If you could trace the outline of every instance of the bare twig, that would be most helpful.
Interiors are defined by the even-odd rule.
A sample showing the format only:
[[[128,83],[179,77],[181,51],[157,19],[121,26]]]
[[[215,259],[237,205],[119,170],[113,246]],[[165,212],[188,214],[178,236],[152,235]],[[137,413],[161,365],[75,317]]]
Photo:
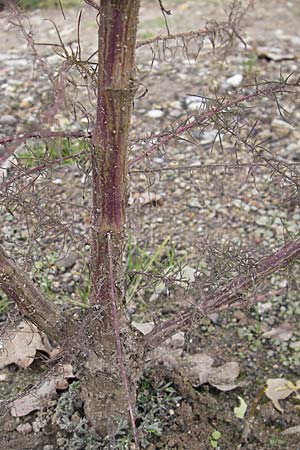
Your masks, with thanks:
[[[59,138],[87,138],[85,139],[91,138],[91,132],[87,132],[79,130],[75,131],[58,131],[42,130],[40,131],[36,131],[9,136],[0,138],[0,145],[7,144],[13,142],[20,144],[30,139],[38,139]]]
[[[195,312],[198,311],[201,316],[206,315],[217,310],[222,310],[228,308],[237,302],[240,302],[248,291],[253,285],[257,285],[272,274],[285,267],[290,263],[300,258],[300,238],[288,242],[278,250],[262,259],[256,266],[255,270],[248,275],[239,276],[235,278],[222,289],[202,299],[197,306],[197,309],[189,309],[178,314],[174,317],[158,325],[149,333],[145,337],[146,342],[154,346],[159,344],[174,334],[179,330],[195,321]],[[256,297],[253,301],[258,301]]]
[[[171,140],[180,136],[194,128],[207,120],[219,115],[229,109],[240,104],[254,99],[261,96],[267,96],[275,92],[283,92],[288,86],[284,83],[275,83],[274,85],[260,90],[258,85],[253,93],[236,96],[227,101],[223,100],[219,106],[210,109],[199,114],[195,114],[188,117],[184,122],[180,124],[172,131],[166,131],[150,137],[152,144],[149,144],[147,149],[139,154],[129,161],[129,167],[133,166],[150,155],[154,151],[168,144]],[[300,87],[300,82],[291,84],[292,87]]]
[[[23,269],[18,266],[5,252],[0,244],[0,287],[10,300],[14,301],[17,305],[19,310],[23,315],[37,326],[39,330],[45,332],[47,336],[53,339],[62,338],[66,327],[67,315],[63,318],[57,311],[53,303],[47,301],[37,287],[26,274]]]

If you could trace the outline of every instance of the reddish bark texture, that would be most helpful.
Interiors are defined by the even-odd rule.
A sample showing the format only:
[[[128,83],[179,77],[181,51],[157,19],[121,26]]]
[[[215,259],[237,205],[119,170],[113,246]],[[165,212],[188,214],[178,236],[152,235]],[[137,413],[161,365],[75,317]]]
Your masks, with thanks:
[[[54,340],[61,338],[66,331],[66,328],[64,320],[52,304],[45,299],[39,290],[34,284],[29,277],[5,252],[2,246],[0,246],[0,287],[10,300],[14,301],[23,315],[37,326],[39,330],[44,332]]]
[[[91,266],[92,270],[92,288],[90,302],[102,305],[104,323],[110,322],[110,294],[108,282],[109,267],[107,243],[107,237],[109,232],[112,240],[112,254],[115,270],[116,283],[119,288],[122,284],[122,269],[121,265],[123,248],[125,219],[127,176],[127,152],[132,105],[137,86],[136,79],[134,58],[139,8],[139,0],[103,0],[99,16],[98,59],[99,66],[98,81],[97,117],[93,135],[92,173],[93,177],[93,204],[92,217],[93,237]],[[118,289],[120,299],[120,289]]]

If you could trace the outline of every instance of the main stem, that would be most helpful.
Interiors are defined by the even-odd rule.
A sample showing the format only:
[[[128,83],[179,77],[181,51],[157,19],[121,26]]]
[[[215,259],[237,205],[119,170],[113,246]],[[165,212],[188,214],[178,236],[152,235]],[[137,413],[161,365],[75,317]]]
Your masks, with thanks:
[[[116,288],[118,292],[118,304],[121,305],[122,267],[122,255],[124,244],[124,236],[127,178],[127,157],[129,130],[134,96],[137,87],[135,65],[135,49],[139,7],[139,0],[102,0],[99,15],[98,46],[98,91],[96,123],[93,134],[92,169],[93,189],[92,230],[92,252],[91,259],[92,289],[90,299],[90,303],[101,305],[102,318],[104,326],[110,328],[112,322],[110,306],[109,271],[109,263],[107,243],[107,234],[111,235],[112,255],[117,276],[116,283]]]

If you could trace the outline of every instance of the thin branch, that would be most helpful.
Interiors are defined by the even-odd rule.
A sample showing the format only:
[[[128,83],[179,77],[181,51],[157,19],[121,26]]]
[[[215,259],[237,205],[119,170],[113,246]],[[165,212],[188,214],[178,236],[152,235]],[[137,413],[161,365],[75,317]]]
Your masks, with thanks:
[[[6,181],[3,181],[0,185],[0,190],[9,186],[13,184],[21,179],[43,171],[44,170],[68,160],[76,158],[86,152],[82,151],[81,152],[61,158],[57,158],[57,159],[45,161],[44,163],[29,169],[11,178]]]
[[[202,299],[196,307],[198,309],[192,308],[184,311],[158,325],[149,333],[145,337],[145,341],[153,347],[160,344],[181,329],[194,322],[197,311],[201,317],[215,311],[227,309],[237,303],[241,304],[245,295],[253,285],[257,285],[272,274],[285,267],[290,263],[300,258],[300,237],[288,243],[275,252],[262,259],[256,266],[255,270],[248,275],[237,276],[222,289]],[[252,302],[258,302],[261,297],[252,299]]]
[[[199,114],[192,115],[186,119],[186,121],[178,125],[173,131],[165,132],[152,136],[151,139],[153,143],[148,146],[148,148],[129,161],[128,167],[131,167],[147,157],[154,151],[167,144],[173,139],[178,137],[189,131],[205,121],[214,117],[234,106],[236,106],[243,102],[250,101],[260,96],[266,96],[276,92],[281,92],[288,86],[283,83],[277,83],[276,85],[263,89],[256,88],[255,92],[248,94],[238,96],[227,101],[215,108],[209,109]],[[293,87],[299,87],[299,83],[292,84]]]
[[[111,315],[113,320],[113,324],[116,347],[118,361],[121,373],[122,379],[123,384],[126,392],[128,407],[131,423],[135,444],[136,450],[139,450],[140,447],[135,422],[135,418],[134,414],[133,405],[130,392],[129,382],[126,371],[125,362],[121,341],[119,324],[117,303],[115,291],[115,284],[114,273],[112,249],[111,236],[110,232],[107,235],[107,247],[109,262],[109,282],[111,301]]]
[[[88,5],[92,7],[98,11],[100,12],[101,10],[100,5],[95,2],[97,1],[91,0],[84,0],[84,2]]]
[[[222,24],[218,26],[212,26],[210,29],[207,25],[206,28],[192,31],[170,34],[162,36],[159,35],[153,38],[146,39],[141,41],[137,41],[136,48],[137,49],[143,46],[148,45],[154,44],[160,42],[166,42],[170,40],[185,39],[191,39],[195,38],[204,37],[213,33],[228,31],[228,24]]]
[[[14,142],[19,144],[24,142],[30,139],[37,139],[60,138],[84,138],[88,139],[91,138],[91,132],[86,132],[81,130],[73,131],[57,131],[44,130],[40,131],[37,131],[19,134],[11,136],[0,138],[0,145],[8,144],[9,143]]]
[[[165,24],[168,34],[169,36],[170,34],[170,32],[167,19],[167,15],[171,15],[171,10],[167,10],[164,6],[162,2],[162,0],[158,0],[160,7],[162,13],[164,18]]]
[[[68,320],[68,317],[63,318],[57,311],[53,303],[47,301],[42,294],[22,268],[17,265],[6,253],[0,244],[0,288],[17,306],[22,315],[36,325],[40,331],[42,331],[49,337],[55,340],[64,338],[65,325]],[[71,324],[68,321],[68,326]]]
[[[200,164],[195,164],[170,167],[169,166],[160,168],[148,168],[140,170],[134,170],[129,172],[130,175],[137,174],[145,173],[145,174],[149,173],[171,171],[186,171],[214,169],[233,169],[248,168],[265,167],[269,167],[270,164],[266,162],[264,163],[241,163],[237,162],[238,163],[218,163],[204,164],[206,163]],[[285,161],[285,165],[296,166],[300,165],[300,162],[298,163],[290,161]]]

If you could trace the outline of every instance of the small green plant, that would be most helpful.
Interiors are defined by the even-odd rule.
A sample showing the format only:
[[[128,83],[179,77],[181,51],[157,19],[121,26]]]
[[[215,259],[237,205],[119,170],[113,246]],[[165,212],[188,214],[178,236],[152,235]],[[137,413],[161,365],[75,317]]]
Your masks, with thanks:
[[[166,248],[169,238],[168,237],[158,246],[156,250],[152,255],[148,253],[146,249],[138,245],[133,245],[131,236],[128,241],[127,250],[127,259],[126,264],[127,266],[126,270],[127,278],[126,303],[128,304],[133,298],[137,293],[143,280],[143,273],[146,273],[153,269],[155,265],[156,267],[160,266],[159,262],[163,252]],[[131,276],[130,272],[135,273]]]
[[[127,246],[126,275],[126,305],[135,297],[141,288],[144,281],[144,275],[147,274],[154,277],[154,282],[151,283],[151,288],[152,292],[158,286],[163,283],[162,277],[172,276],[172,278],[180,277],[186,257],[182,256],[178,258],[175,246],[168,244],[170,238],[168,236],[157,248],[151,255],[146,248],[142,247],[137,244],[133,244],[131,235],[129,237]]]
[[[218,449],[219,447],[219,441],[221,437],[221,433],[217,430],[214,430],[210,436],[209,443],[210,441],[210,446],[214,449]]]
[[[253,75],[253,74],[255,70],[255,66],[257,62],[257,57],[255,54],[251,54],[248,58],[243,61],[243,70],[245,75]]]
[[[8,299],[6,295],[2,294],[1,293],[0,300],[0,315],[5,314],[8,310],[11,303]]]
[[[171,423],[175,414],[175,408],[177,408],[182,398],[177,393],[172,384],[173,383],[156,382],[153,370],[149,369],[144,372],[139,382],[137,401],[136,405],[137,411],[137,418],[140,441],[141,449],[146,449],[150,443],[153,443],[157,437],[161,436],[166,426]],[[115,444],[113,448],[116,450],[130,450],[132,441],[131,433],[128,426],[128,423],[124,420],[114,417],[115,433]]]
[[[146,370],[143,377],[140,379],[137,400],[137,411],[142,421],[139,428],[143,433],[142,444],[144,449],[156,437],[161,435],[164,429],[174,416],[175,410],[178,406],[182,398],[176,391],[171,382],[165,383],[164,381],[157,384],[152,370]]]
[[[17,3],[18,7],[25,10],[30,10],[42,8],[45,9],[56,8],[60,8],[60,2],[63,8],[67,8],[79,6],[81,2],[81,0],[61,0],[61,2],[58,0],[19,0]]]
[[[63,164],[66,165],[73,163],[73,157],[83,150],[85,144],[79,141],[72,144],[68,138],[62,138],[64,139],[55,140],[45,144],[41,143],[34,143],[30,145],[26,146],[26,150],[19,152],[17,158],[19,163],[26,168],[35,167],[38,163],[42,164],[45,160],[52,161],[61,158],[63,159]]]

